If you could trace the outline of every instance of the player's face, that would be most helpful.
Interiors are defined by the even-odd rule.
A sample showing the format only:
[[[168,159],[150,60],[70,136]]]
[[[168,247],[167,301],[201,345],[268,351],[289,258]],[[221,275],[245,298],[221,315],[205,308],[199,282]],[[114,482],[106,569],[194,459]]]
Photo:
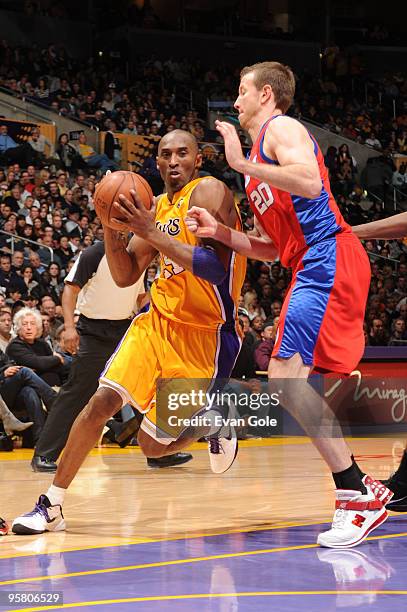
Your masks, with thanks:
[[[261,97],[263,92],[258,90],[254,83],[254,73],[249,73],[242,77],[239,88],[239,94],[234,105],[239,114],[238,118],[242,128],[247,129],[250,127],[251,120],[253,119],[261,108]]]
[[[202,163],[202,156],[193,145],[189,138],[183,139],[179,137],[173,138],[167,136],[160,148],[157,157],[157,167],[164,182],[167,190],[174,193],[180,190],[189,182],[195,178]]]

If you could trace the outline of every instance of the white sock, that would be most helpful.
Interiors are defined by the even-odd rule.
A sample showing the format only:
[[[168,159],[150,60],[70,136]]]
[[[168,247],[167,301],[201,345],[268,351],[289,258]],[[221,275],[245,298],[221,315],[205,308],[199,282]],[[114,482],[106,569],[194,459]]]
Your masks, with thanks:
[[[62,505],[64,501],[66,490],[66,489],[58,487],[52,484],[49,488],[46,494],[52,506],[53,505]]]

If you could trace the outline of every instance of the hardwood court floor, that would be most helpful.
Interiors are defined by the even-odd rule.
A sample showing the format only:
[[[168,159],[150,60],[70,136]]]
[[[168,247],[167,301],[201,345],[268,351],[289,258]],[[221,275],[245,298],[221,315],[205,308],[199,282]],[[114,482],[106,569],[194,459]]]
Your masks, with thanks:
[[[148,469],[139,449],[95,448],[68,493],[64,510],[68,528],[66,532],[36,536],[8,536],[0,539],[0,610],[2,590],[36,590],[64,588],[71,607],[107,610],[124,598],[114,609],[161,610],[264,610],[273,605],[279,610],[316,610],[336,601],[337,595],[344,595],[331,570],[336,562],[329,551],[316,550],[316,534],[332,519],[333,497],[331,477],[310,443],[304,437],[242,442],[237,460],[231,470],[223,476],[214,476],[209,469],[205,445],[193,445],[194,460],[182,467],[157,470]],[[382,538],[406,548],[407,516],[401,515],[390,519],[368,542],[344,559],[344,551],[339,551],[342,571],[354,562],[375,579],[345,590],[348,596],[368,593],[372,604],[380,596],[397,595],[397,604],[392,599],[391,610],[407,609],[405,585],[389,590],[378,589],[378,570],[382,578],[391,575],[381,549],[372,550]],[[39,494],[46,491],[53,475],[33,474],[29,465],[32,451],[19,450],[0,454],[0,515],[10,521],[17,514],[31,510]],[[405,440],[389,437],[351,440],[351,445],[362,468],[378,477],[384,477],[396,468]],[[138,573],[130,582],[123,579],[123,572],[146,571],[153,567],[159,570],[155,575]],[[203,566],[190,575],[179,567],[200,562]],[[309,595],[308,602],[301,605],[289,595]],[[365,551],[377,554],[373,569],[369,566]],[[27,606],[13,609],[35,610],[52,608]],[[230,598],[209,604],[204,598]],[[262,558],[261,566],[253,562],[259,554]],[[309,600],[318,594],[323,595],[316,603]],[[387,608],[381,600],[379,610]],[[80,585],[69,582],[81,579]],[[322,569],[328,574],[321,579]],[[269,571],[260,579],[259,573]]]
[[[241,443],[238,458],[229,472],[218,476],[210,472],[205,444],[195,444],[192,451],[194,459],[184,466],[157,470],[148,468],[145,459],[138,449],[99,448],[93,450],[67,494],[64,511],[69,531],[44,538],[43,552],[66,549],[212,534],[228,531],[238,531],[308,522],[322,522],[332,519],[333,497],[331,477],[319,456],[305,437],[255,440]],[[7,519],[32,509],[40,493],[45,492],[52,481],[52,475],[32,473],[29,463],[32,451],[18,450],[11,453],[0,453],[0,515]],[[396,467],[404,442],[394,438],[372,438],[351,440],[351,445],[362,468],[378,477],[384,477]],[[11,536],[1,541],[0,556],[16,552],[29,538]]]

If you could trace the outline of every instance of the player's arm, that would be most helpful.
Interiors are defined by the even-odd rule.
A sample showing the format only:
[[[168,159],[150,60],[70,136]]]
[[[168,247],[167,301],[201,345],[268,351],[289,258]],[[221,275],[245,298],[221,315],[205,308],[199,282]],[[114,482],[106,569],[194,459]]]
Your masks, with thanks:
[[[138,235],[155,249],[168,257],[179,265],[213,284],[220,284],[226,276],[230,257],[230,249],[212,239],[202,241],[202,245],[194,246],[182,243],[162,232],[157,228],[152,217],[139,200],[135,191],[131,190],[132,202],[120,194],[120,202],[114,203],[119,216],[114,220],[117,225],[121,219],[124,227]],[[200,182],[191,196],[191,205],[198,204],[207,208],[218,219],[229,226],[235,213],[233,205],[233,196],[223,183],[213,179]]]
[[[262,228],[259,222],[255,219],[254,230],[246,234],[220,223],[208,210],[194,205],[190,210],[186,219],[186,225],[190,231],[200,237],[209,237],[218,242],[222,242],[232,250],[246,257],[263,261],[272,261],[277,258],[278,252],[271,239]]]
[[[109,268],[116,285],[123,288],[135,284],[143,274],[145,270],[157,254],[157,250],[147,242],[137,236],[133,236],[128,243],[123,233],[104,226],[104,235],[105,249]]]
[[[372,222],[352,227],[353,233],[361,239],[393,239],[402,238],[407,235],[407,212],[404,212],[385,219]]]
[[[278,164],[259,164],[251,162],[244,157],[239,139],[234,126],[226,122],[217,122],[216,126],[224,138],[228,162],[237,171],[258,179],[277,188],[302,197],[313,199],[320,195],[322,187],[321,179],[312,141],[306,129],[297,121],[289,117],[285,117],[270,122],[264,138],[264,151],[267,156],[278,161]]]

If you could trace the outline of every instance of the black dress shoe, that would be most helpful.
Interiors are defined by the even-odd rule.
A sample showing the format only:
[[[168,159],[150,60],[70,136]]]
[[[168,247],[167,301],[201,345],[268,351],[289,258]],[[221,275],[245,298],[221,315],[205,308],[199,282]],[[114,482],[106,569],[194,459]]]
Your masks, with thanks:
[[[136,415],[121,425],[119,431],[116,432],[115,437],[115,442],[122,448],[123,448],[130,444],[130,443],[133,438],[137,438],[137,433],[140,427],[144,414],[137,413]]]
[[[174,454],[165,456],[160,458],[147,458],[147,463],[149,467],[154,468],[159,468],[170,467],[174,466],[181,465],[190,461],[193,457],[191,454],[179,452]]]
[[[53,461],[45,457],[38,456],[34,455],[31,462],[31,466],[34,472],[38,472],[55,473],[57,469],[57,464]]]
[[[13,444],[12,437],[7,435],[3,432],[0,432],[0,451],[10,452],[13,451]]]

